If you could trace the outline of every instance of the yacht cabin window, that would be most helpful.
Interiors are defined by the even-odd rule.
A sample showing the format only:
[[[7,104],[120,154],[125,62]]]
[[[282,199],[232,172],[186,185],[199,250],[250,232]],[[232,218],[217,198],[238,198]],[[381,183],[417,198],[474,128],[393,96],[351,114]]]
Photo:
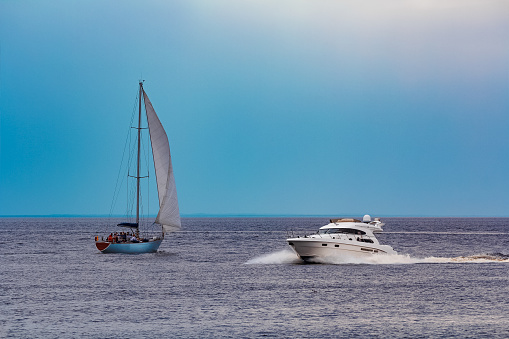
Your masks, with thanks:
[[[366,232],[355,229],[345,228],[333,228],[329,229],[320,229],[318,233],[321,234],[349,234],[364,235],[367,233]]]

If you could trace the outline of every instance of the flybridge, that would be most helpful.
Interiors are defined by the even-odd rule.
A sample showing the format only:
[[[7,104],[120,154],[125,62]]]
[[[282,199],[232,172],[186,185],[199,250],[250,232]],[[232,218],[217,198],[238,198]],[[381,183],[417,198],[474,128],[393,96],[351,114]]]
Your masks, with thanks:
[[[330,223],[334,223],[347,222],[361,222],[360,220],[351,218],[341,218],[337,219],[330,219]]]
[[[351,218],[344,218],[330,219],[330,223],[352,222],[359,223],[363,222],[361,223],[381,222],[381,219],[377,217],[372,221],[371,216],[369,215],[364,215],[362,221],[357,219]]]

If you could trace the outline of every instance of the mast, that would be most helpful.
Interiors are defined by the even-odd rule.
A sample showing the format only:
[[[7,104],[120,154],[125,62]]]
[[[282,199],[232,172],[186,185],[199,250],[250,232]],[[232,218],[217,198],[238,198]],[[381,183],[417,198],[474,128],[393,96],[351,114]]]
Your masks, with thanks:
[[[143,88],[142,85],[142,81],[140,81],[139,84],[139,109],[138,130],[138,134],[137,157],[137,192],[136,215],[136,225],[137,223],[138,227],[136,230],[136,236],[139,237],[139,214],[140,192],[140,159],[141,137],[141,110],[142,92]]]

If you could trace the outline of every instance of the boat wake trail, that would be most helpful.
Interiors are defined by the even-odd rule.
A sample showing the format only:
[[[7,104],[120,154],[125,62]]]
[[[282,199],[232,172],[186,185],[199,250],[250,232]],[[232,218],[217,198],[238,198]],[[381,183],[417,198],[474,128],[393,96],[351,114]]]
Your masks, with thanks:
[[[317,259],[312,263],[321,264],[371,264],[375,265],[392,264],[398,264],[443,263],[509,263],[509,255],[497,253],[491,254],[481,254],[468,256],[450,257],[452,258],[442,257],[436,257],[416,258],[409,255],[398,254],[390,255],[376,255],[361,257],[348,256],[344,255],[335,257],[333,256]],[[271,253],[257,257],[246,262],[246,264],[302,264],[303,262],[293,251],[287,250],[280,251]]]
[[[407,264],[436,263],[483,263],[504,262],[509,263],[509,256],[501,254],[482,254],[469,256],[451,257],[433,257],[420,258],[412,257],[409,255],[396,254],[392,255],[376,255],[365,257],[348,257],[344,256],[340,257],[326,257],[318,263],[331,264]]]
[[[509,263],[509,255],[498,253],[491,254],[483,254],[467,256],[463,256],[450,258],[446,258],[432,257],[427,258],[422,262],[433,263],[444,263],[442,262],[449,263],[487,263],[500,262]]]

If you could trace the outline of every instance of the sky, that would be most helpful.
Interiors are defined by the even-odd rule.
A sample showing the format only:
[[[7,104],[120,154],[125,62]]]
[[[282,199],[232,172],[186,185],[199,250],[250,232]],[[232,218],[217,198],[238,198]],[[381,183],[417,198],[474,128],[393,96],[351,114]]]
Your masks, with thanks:
[[[402,216],[509,216],[509,2],[502,0],[262,0],[82,1],[56,0],[48,1],[0,0],[0,215],[104,215],[122,212],[122,207],[111,209],[119,168],[140,79],[169,136],[181,215],[253,215]],[[157,191],[150,191],[150,213],[157,213]]]

